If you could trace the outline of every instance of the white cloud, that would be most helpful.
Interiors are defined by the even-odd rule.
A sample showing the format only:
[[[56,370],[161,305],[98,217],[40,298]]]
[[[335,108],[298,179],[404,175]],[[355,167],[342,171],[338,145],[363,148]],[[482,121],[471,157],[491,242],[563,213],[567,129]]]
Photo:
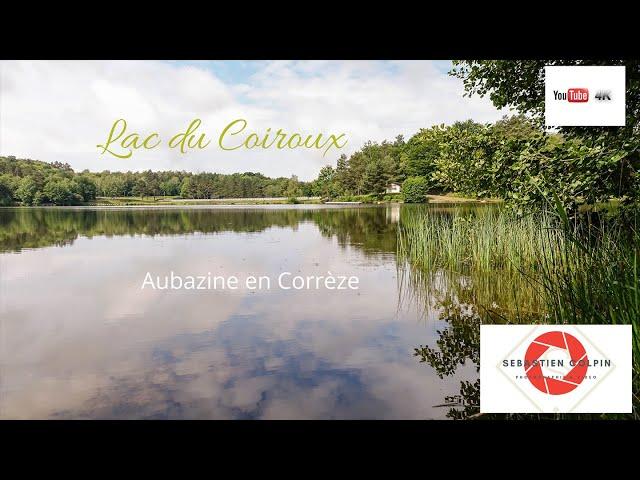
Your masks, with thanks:
[[[264,133],[267,128],[310,134],[346,133],[349,142],[343,151],[348,154],[358,149],[366,140],[382,141],[403,133],[406,139],[422,127],[472,118],[478,121],[494,121],[502,115],[485,99],[463,98],[461,82],[442,73],[433,62],[425,61],[376,62],[372,61],[277,61],[257,63],[252,75],[234,83],[222,81],[204,64],[186,64],[155,61],[2,61],[0,65],[0,154],[51,161],[69,162],[76,170],[118,170],[169,169],[222,172],[259,171],[271,176],[297,175],[302,179],[313,179],[323,164],[334,163],[340,152],[334,149],[324,158],[321,151],[297,150],[246,150],[229,152],[218,149],[217,139],[224,126],[238,117],[248,120],[247,132]],[[127,119],[129,130],[144,134],[159,132],[164,144],[155,149],[135,152],[129,160],[100,155],[96,145],[104,142],[113,121],[121,117]],[[202,129],[212,141],[208,148],[183,155],[165,146],[169,138],[186,127],[195,117],[203,119]]]

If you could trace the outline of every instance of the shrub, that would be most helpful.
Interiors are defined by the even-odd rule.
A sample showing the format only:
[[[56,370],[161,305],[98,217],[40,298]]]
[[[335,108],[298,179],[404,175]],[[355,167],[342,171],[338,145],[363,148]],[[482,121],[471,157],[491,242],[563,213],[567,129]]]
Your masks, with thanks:
[[[426,196],[428,191],[428,182],[423,176],[408,177],[404,182],[402,187],[405,203],[425,203],[427,200]]]

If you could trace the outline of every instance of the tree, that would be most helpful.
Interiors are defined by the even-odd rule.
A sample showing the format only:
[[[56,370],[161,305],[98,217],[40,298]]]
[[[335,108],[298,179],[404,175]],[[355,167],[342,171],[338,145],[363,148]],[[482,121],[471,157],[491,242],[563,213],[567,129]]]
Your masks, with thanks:
[[[384,171],[384,165],[380,159],[375,159],[366,165],[363,182],[366,193],[379,194],[384,193],[386,186]]]
[[[183,198],[193,198],[192,185],[191,178],[189,177],[185,177],[182,182],[180,190],[180,196]]]
[[[353,184],[349,169],[349,162],[348,158],[344,153],[338,159],[334,177],[336,186],[339,194],[342,194],[353,191]]]
[[[417,177],[408,177],[403,183],[402,190],[405,203],[425,203],[427,200],[429,182],[423,177]]]
[[[138,196],[143,198],[152,194],[146,179],[141,176],[135,182],[131,191],[133,196]]]
[[[143,178],[146,186],[145,191],[146,195],[152,196],[156,196],[161,195],[161,191],[158,178],[157,173],[150,170],[143,173]],[[144,194],[140,196],[145,196]]]
[[[440,156],[446,130],[445,125],[437,125],[427,129],[421,129],[418,133],[411,137],[407,143],[403,147],[401,155],[401,161],[407,174],[411,176],[421,176],[427,179],[431,178],[436,168],[436,162]]]
[[[180,195],[180,181],[177,176],[173,176],[167,180],[160,183],[160,189],[163,195],[170,196]]]
[[[77,175],[74,180],[77,185],[77,189],[85,202],[95,200],[97,192],[97,188],[95,183],[86,175]]]
[[[581,194],[588,193],[584,199],[589,202],[606,201],[612,196],[619,197],[628,202],[638,202],[640,193],[640,60],[507,60],[485,61],[474,60],[470,61],[455,61],[451,74],[463,80],[466,95],[488,96],[497,108],[512,107],[519,112],[529,116],[541,126],[544,114],[544,65],[624,65],[626,69],[626,123],[624,127],[563,127],[558,130],[568,142],[564,151],[569,168],[562,169],[562,177],[547,175],[548,172],[530,171],[526,172],[532,186],[545,193],[541,197],[549,201],[549,195],[556,193],[554,185],[576,185],[576,192],[564,192],[568,207],[577,205]],[[550,162],[541,162],[556,168]],[[546,183],[549,179],[554,183]]]
[[[383,157],[381,161],[383,173],[383,178],[385,186],[389,184],[398,180],[398,169],[397,164],[394,158],[389,153]]]
[[[435,184],[447,191],[458,192],[468,195],[482,197],[489,196],[495,187],[492,181],[492,170],[491,165],[493,149],[490,127],[469,120],[464,122],[456,122],[452,126],[443,128],[439,131],[437,148],[439,155],[435,161],[431,177]]]
[[[301,191],[297,175],[292,175],[288,182],[286,187],[285,196],[292,198],[292,197],[296,197],[300,196]]]
[[[12,199],[33,204],[51,202],[43,192],[45,185],[52,180],[68,179],[73,182],[68,184],[71,193],[78,193],[85,202],[93,200],[96,196],[115,197],[170,195],[183,195],[190,198],[256,197],[273,196],[283,196],[287,190],[308,194],[312,186],[294,179],[292,185],[287,178],[269,178],[259,173],[248,172],[225,175],[214,173],[204,173],[192,174],[176,171],[115,172],[107,171],[92,173],[87,170],[76,174],[69,165],[62,163],[52,164],[39,161],[0,156],[0,175],[8,174],[8,184],[12,193]],[[52,184],[50,194],[59,187]],[[16,192],[24,181],[19,197]]]
[[[43,194],[48,201],[56,205],[74,205],[82,202],[83,198],[79,192],[78,186],[74,181],[67,178],[56,178],[54,177],[49,180],[44,187]]]
[[[314,194],[319,196],[326,197],[332,197],[336,196],[337,190],[335,182],[336,173],[331,165],[325,165],[320,171],[317,179],[315,182]]]
[[[24,177],[20,182],[17,189],[15,193],[17,199],[21,201],[23,205],[37,205],[34,201],[36,198],[36,194],[38,190],[37,184],[35,182],[32,177]]]
[[[0,205],[5,206],[13,204],[14,193],[13,178],[9,175],[5,174],[0,176]]]

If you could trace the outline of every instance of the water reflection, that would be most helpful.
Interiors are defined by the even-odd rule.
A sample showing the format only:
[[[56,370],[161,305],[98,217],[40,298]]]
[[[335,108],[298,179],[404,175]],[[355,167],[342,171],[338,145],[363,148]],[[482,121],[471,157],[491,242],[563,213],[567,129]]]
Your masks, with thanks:
[[[98,236],[147,235],[151,236],[164,235],[235,232],[261,232],[274,227],[296,229],[300,223],[314,222],[322,234],[335,237],[341,246],[356,245],[366,251],[395,253],[396,247],[395,227],[399,218],[400,205],[393,205],[383,208],[366,207],[356,208],[337,208],[314,206],[273,206],[265,208],[255,207],[227,207],[203,208],[199,207],[119,209],[115,208],[90,209],[86,208],[0,208],[0,252],[14,252],[53,245],[58,246],[70,245],[79,237],[91,238]]]
[[[400,296],[401,304],[421,306],[427,317],[437,311],[437,316],[444,326],[436,330],[436,342],[418,344],[414,349],[414,355],[421,363],[430,366],[443,381],[452,378],[470,369],[474,372],[458,382],[458,392],[443,395],[437,407],[445,409],[447,417],[453,419],[467,419],[479,416],[480,384],[479,375],[480,323],[505,323],[509,319],[518,318],[524,323],[537,323],[544,315],[544,304],[539,284],[531,273],[505,265],[482,268],[475,268],[458,261],[469,253],[462,250],[447,253],[456,261],[448,263],[449,270],[439,263],[427,265],[416,265],[402,250],[401,240],[398,257]],[[418,214],[421,222],[431,222],[439,228],[469,221],[477,215],[485,215],[493,211],[482,208],[462,208],[456,207],[432,208],[415,211],[410,207],[403,210],[400,221],[401,228],[406,228],[405,214]],[[453,229],[444,229],[445,235],[461,234]],[[425,248],[435,249],[432,242],[425,242]]]
[[[441,379],[454,375],[459,368],[471,364],[479,375],[480,359],[480,317],[473,306],[456,304],[452,303],[444,307],[440,317],[448,323],[447,327],[438,331],[437,348],[420,345],[413,354],[433,368]],[[458,394],[444,396],[444,403],[439,406],[448,408],[447,417],[454,419],[466,419],[479,414],[480,387],[479,378],[474,381],[461,380]]]
[[[458,394],[460,382],[477,380],[473,361],[462,364],[445,376],[436,364],[426,369],[411,356],[418,342],[436,348],[448,324],[439,305],[422,310],[413,302],[397,308],[400,293],[395,252],[398,207],[330,208],[304,206],[293,208],[64,209],[0,209],[0,359],[0,418],[441,418],[448,412],[438,406],[444,397]],[[140,291],[140,285],[147,270],[161,275],[171,270],[185,274],[271,275],[284,271],[311,275],[327,273],[356,275],[361,279],[359,292],[266,290],[262,291]]]

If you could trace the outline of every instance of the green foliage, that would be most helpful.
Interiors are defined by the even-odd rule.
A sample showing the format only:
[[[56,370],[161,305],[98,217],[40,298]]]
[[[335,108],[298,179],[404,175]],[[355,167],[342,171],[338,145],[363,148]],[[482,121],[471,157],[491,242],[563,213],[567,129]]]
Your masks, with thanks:
[[[337,181],[337,173],[331,165],[326,165],[321,169],[317,179],[313,183],[312,192],[314,196],[318,196],[326,198],[330,198],[334,197],[339,193],[339,189]]]
[[[382,196],[381,200],[382,200],[386,202],[397,202],[404,201],[404,195],[401,193],[393,193],[389,194],[386,194]]]
[[[405,144],[403,136],[397,136],[394,142],[383,141],[382,143],[366,142],[362,148],[347,158],[344,154],[339,157],[335,170],[332,166],[323,167],[317,179],[312,182],[312,191],[317,195],[334,199],[343,196],[370,194],[382,194],[391,182],[401,182],[406,178],[405,167],[402,158],[402,154]]]
[[[626,69],[626,122],[624,127],[562,127],[559,132],[566,141],[558,150],[554,151],[528,149],[523,163],[513,170],[525,174],[523,189],[514,200],[529,197],[525,203],[530,200],[534,189],[542,191],[536,197],[541,200],[549,201],[549,191],[561,190],[559,197],[565,208],[572,209],[581,199],[588,202],[605,201],[610,197],[622,198],[627,204],[639,204],[640,154],[640,60],[535,60],[455,61],[451,74],[463,80],[467,95],[488,96],[497,108],[512,107],[521,113],[529,116],[541,127],[544,114],[544,65],[624,65]]]
[[[0,157],[0,177],[5,179],[3,183],[11,188],[11,196],[0,193],[0,202],[9,205],[19,202],[24,205],[39,205],[43,204],[74,205],[95,199],[96,193],[96,185],[87,172],[80,174],[75,174],[69,165],[57,162],[51,163],[7,157]]]
[[[6,175],[0,175],[0,206],[4,206],[11,205],[13,201],[14,191],[14,184],[13,180],[11,176],[4,174]]]
[[[75,176],[74,181],[77,186],[78,192],[84,202],[95,200],[97,193],[97,187],[95,183],[90,179],[88,175],[84,174],[79,175]]]
[[[270,178],[258,173],[247,172],[228,175],[212,173],[200,173],[196,174],[175,171],[115,172],[105,171],[97,173],[86,171],[75,173],[68,164],[49,163],[12,157],[0,157],[0,175],[3,179],[0,189],[0,203],[8,205],[18,202],[24,205],[56,204],[67,205],[91,202],[98,197],[133,197],[180,196],[185,198],[208,199],[216,198],[281,197],[311,195],[309,185],[298,180],[295,176],[290,178]],[[63,187],[69,190],[63,192]]]
[[[36,205],[39,203],[35,203],[40,199],[37,196],[38,191],[38,187],[36,183],[32,177],[25,177],[20,180],[19,185],[16,191],[15,195],[20,202],[24,205]]]
[[[368,204],[372,204],[378,200],[378,195],[368,194],[363,195],[342,195],[338,196],[333,199],[334,201],[343,202],[358,202]]]
[[[402,190],[405,203],[424,203],[427,201],[428,183],[424,177],[420,176],[410,177],[405,180],[402,186]]]
[[[451,74],[463,80],[467,95],[487,95],[498,108],[514,107],[519,114],[491,124],[480,124],[469,120],[448,126],[438,125],[421,129],[406,142],[399,136],[395,142],[368,143],[349,157],[341,156],[330,180],[325,175],[316,181],[323,196],[355,195],[365,193],[380,194],[388,183],[402,181],[408,176],[421,176],[427,180],[429,192],[452,192],[480,198],[494,197],[504,199],[512,210],[520,214],[548,208],[555,195],[570,215],[574,215],[582,204],[593,204],[619,198],[627,205],[637,209],[640,204],[640,63],[636,60],[605,61],[535,60],[502,60],[498,61],[456,61]],[[544,65],[598,64],[625,65],[627,73],[627,118],[625,127],[563,127],[557,134],[546,131],[542,124],[544,109]]]
[[[284,192],[284,195],[290,198],[299,196],[303,193],[300,187],[300,183],[298,180],[297,176],[293,175],[286,183],[286,188]],[[248,197],[251,195],[245,195]]]
[[[422,129],[408,140],[402,151],[402,161],[408,175],[413,176],[421,176],[427,179],[431,179],[436,170],[436,163],[440,157],[442,148],[444,146],[447,129],[444,125],[437,125],[427,129]]]
[[[375,159],[366,165],[363,180],[363,187],[367,193],[378,194],[383,193],[385,189],[386,183],[384,168],[384,166],[381,159]]]
[[[170,179],[163,181],[159,184],[161,193],[166,196],[176,196],[181,194],[181,184],[180,180],[178,176],[172,176]]]
[[[83,200],[78,184],[73,180],[66,178],[51,178],[45,185],[42,193],[49,202],[58,205],[73,205],[80,204]]]
[[[493,140],[491,126],[478,124],[472,121],[458,122],[444,130],[441,136],[440,155],[435,161],[435,167],[432,178],[436,184],[441,186],[444,190],[457,192],[467,195],[482,197],[489,197],[495,186],[491,180],[492,168]]]

